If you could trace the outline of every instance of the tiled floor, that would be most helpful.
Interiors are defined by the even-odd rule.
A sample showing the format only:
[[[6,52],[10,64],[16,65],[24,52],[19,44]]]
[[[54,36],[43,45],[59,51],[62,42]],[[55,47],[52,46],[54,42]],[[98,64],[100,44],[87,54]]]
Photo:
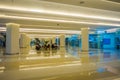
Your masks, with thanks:
[[[120,76],[120,51],[118,50],[100,50],[92,49],[88,52],[81,52],[77,50],[79,49],[71,49],[74,51],[68,50],[72,53],[66,53],[63,58],[63,55],[61,56],[59,51],[53,55],[52,53],[46,55],[46,54],[42,52],[37,54],[36,51],[32,50],[28,53],[30,54],[26,54],[8,55],[2,55],[3,50],[2,52],[1,50],[0,57],[0,80],[119,80]]]

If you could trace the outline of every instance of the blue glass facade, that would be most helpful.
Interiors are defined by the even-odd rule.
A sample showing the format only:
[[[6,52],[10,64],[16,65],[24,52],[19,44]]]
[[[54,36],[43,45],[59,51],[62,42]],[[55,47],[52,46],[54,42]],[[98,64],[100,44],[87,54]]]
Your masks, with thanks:
[[[94,34],[89,34],[89,48],[92,49],[120,49],[120,30],[115,31],[117,32],[112,32],[110,33],[106,31],[96,31],[96,33]],[[81,42],[81,38],[79,38],[79,35],[73,35],[69,37],[66,37],[66,41],[65,39],[66,43],[66,45],[68,45],[72,47],[77,47],[81,48],[81,44],[82,46]]]

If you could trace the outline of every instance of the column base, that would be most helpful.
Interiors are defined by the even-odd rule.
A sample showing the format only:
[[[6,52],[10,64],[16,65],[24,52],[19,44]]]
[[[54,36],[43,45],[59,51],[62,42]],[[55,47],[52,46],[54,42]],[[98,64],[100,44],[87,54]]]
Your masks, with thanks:
[[[20,53],[4,53],[4,55],[18,55]]]
[[[88,52],[90,50],[80,50],[83,52]]]

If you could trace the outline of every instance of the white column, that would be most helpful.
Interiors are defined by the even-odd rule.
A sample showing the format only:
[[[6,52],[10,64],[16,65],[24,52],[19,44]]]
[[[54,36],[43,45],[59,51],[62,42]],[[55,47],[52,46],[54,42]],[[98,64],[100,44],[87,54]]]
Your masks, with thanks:
[[[29,53],[30,49],[30,42],[31,40],[29,36],[27,36],[27,47],[26,51],[28,52],[25,53]]]
[[[14,23],[7,23],[6,25],[7,29],[6,34],[6,54],[14,54],[19,53],[19,25]]]
[[[52,43],[53,45],[56,41],[55,42],[56,38],[57,37],[53,37],[52,39]]]
[[[89,49],[89,29],[87,28],[82,28],[81,30],[81,34],[82,46],[82,51],[88,51]]]
[[[60,36],[60,52],[61,56],[64,56],[66,51],[65,50],[65,36],[66,35],[62,34]]]
[[[27,37],[27,45],[30,50],[31,45],[30,47],[31,38],[28,36]]]
[[[20,36],[20,47],[22,48],[26,48],[27,46],[27,35],[24,33],[23,32]]]
[[[20,37],[20,43],[21,53],[29,53],[30,47],[30,38],[26,35],[28,34],[22,33]]]
[[[60,47],[65,47],[65,36],[66,35],[62,34],[60,36]]]

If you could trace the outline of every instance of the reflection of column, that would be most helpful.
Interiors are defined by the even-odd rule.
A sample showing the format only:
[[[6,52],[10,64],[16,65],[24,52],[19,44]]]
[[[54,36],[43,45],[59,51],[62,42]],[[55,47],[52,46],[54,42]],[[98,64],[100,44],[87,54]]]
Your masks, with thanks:
[[[81,58],[81,63],[89,63],[90,62],[89,55],[88,53],[90,52],[85,51],[87,52],[83,52],[82,51],[81,56],[80,60]]]
[[[19,59],[20,59],[19,54],[17,57],[16,55],[14,56],[13,54],[11,58],[10,56],[3,59],[5,60],[4,64],[4,68],[5,67],[3,75],[4,73],[8,75],[2,77],[4,78],[0,80],[18,80],[18,77],[16,73],[17,72],[19,71],[20,62]]]
[[[97,41],[98,39],[98,49],[102,48],[101,47],[101,38],[99,34],[98,33],[97,39],[98,37]]]
[[[6,25],[7,29],[6,34],[6,53],[9,54],[14,54],[19,53],[19,25],[14,23],[7,23]]]
[[[103,58],[103,54],[100,54],[103,52],[99,49],[97,50],[98,56],[98,61],[100,62],[104,60]]]
[[[20,43],[21,53],[28,53],[30,48],[30,38],[24,33],[22,33],[20,39]]]
[[[65,35],[63,34],[61,35],[60,36],[60,52],[61,56],[64,56],[65,54]]]
[[[10,57],[6,57],[5,60],[9,60],[4,63],[5,69],[5,71],[10,70],[18,70],[19,68],[19,54],[18,56]]]
[[[88,35],[88,31],[89,33],[88,28],[82,28],[81,31],[82,44],[82,51],[88,51],[89,50],[89,46]]]

